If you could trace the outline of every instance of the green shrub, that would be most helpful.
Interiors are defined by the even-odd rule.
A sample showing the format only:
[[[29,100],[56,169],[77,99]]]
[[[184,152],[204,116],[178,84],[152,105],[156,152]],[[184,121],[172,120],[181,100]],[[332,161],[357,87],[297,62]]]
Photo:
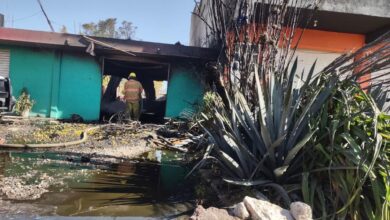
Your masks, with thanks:
[[[15,104],[15,110],[17,114],[22,114],[23,112],[31,110],[33,106],[35,103],[35,101],[30,99],[30,96],[27,89],[25,88],[23,88],[21,94],[18,98]]]
[[[389,208],[386,198],[386,191],[389,185],[390,162],[388,140],[384,134],[390,131],[385,129],[389,126],[388,116],[380,112],[372,98],[357,86],[349,85],[342,87],[335,95],[333,99],[326,102],[320,115],[312,121],[311,126],[320,128],[312,138],[310,148],[305,148],[302,152],[302,161],[298,162],[303,167],[302,172],[296,180],[300,179],[301,183],[300,187],[302,194],[303,200],[312,206],[317,216],[323,219],[339,218],[356,219],[384,219]]]

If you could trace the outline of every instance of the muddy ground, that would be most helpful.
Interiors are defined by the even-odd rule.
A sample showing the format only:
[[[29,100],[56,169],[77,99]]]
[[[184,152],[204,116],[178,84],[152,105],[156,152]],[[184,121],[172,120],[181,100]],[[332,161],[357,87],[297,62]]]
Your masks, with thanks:
[[[88,128],[100,126],[102,127],[88,132],[88,139],[86,142],[76,146],[40,149],[26,149],[33,150],[67,153],[80,156],[84,160],[89,160],[93,157],[110,160],[121,159],[129,159],[134,158],[157,147],[150,139],[156,138],[156,131],[162,125],[142,125],[138,123],[105,125],[101,124],[65,123],[56,121],[40,120],[22,120],[11,123],[0,124],[0,143],[3,142],[7,144],[33,144],[60,143],[79,140],[83,131]],[[27,150],[25,149],[16,149],[19,150]]]
[[[4,175],[0,172],[0,206],[8,204],[8,201],[2,201],[1,198],[12,201],[29,201],[39,199],[53,187],[59,187],[66,188],[65,183],[68,182],[67,178],[74,179],[81,179],[86,178],[85,170],[72,169],[71,173],[61,170],[68,166],[82,166],[84,164],[90,167],[108,166],[111,164],[120,164],[128,162],[135,158],[139,159],[141,155],[162,147],[159,141],[161,137],[157,134],[159,129],[164,125],[134,123],[126,124],[94,124],[62,122],[36,118],[34,119],[14,119],[6,121],[0,121],[0,144],[36,144],[61,143],[80,140],[84,131],[90,128],[98,128],[87,132],[88,139],[85,142],[75,146],[51,148],[4,148],[0,147],[0,170],[1,172],[1,157],[3,153],[3,158],[16,158],[7,155],[11,152],[31,152],[38,153],[38,158],[22,158],[16,157],[19,161],[13,161],[7,164],[13,164],[10,170],[19,170],[21,173],[8,173],[8,175]],[[46,158],[45,154],[55,154],[62,155],[63,159],[57,160]],[[56,164],[56,167],[50,172],[41,170],[47,164]],[[0,214],[6,211],[0,208]],[[27,168],[24,164],[29,164]]]
[[[88,137],[87,142],[77,145],[68,147],[33,149],[21,148],[0,148],[0,153],[13,152],[44,152],[58,153],[65,155],[69,155],[67,159],[69,163],[76,161],[99,164],[104,163],[114,163],[124,161],[138,157],[142,154],[159,147],[149,140],[156,138],[156,130],[162,126],[154,125],[142,125],[138,123],[109,125],[76,123],[68,123],[55,121],[34,119],[24,120],[16,120],[0,123],[0,144],[35,144],[60,143],[78,140],[81,138],[81,134],[88,128],[100,126],[101,128],[95,129],[87,133]],[[0,175],[0,197],[4,197],[12,200],[34,200],[40,198],[42,194],[47,193],[50,186],[62,184],[62,179],[49,176],[42,174],[38,175],[36,170],[31,168],[26,174],[21,177],[5,177]],[[30,179],[36,179],[32,183]]]

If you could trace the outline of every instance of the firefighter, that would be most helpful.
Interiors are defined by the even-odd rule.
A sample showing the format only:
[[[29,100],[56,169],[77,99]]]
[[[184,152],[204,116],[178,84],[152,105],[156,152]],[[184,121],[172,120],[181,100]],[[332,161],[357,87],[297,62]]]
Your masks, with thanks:
[[[126,103],[127,107],[126,112],[129,118],[129,119],[133,120],[138,121],[140,116],[141,111],[140,107],[140,103],[142,100],[142,95],[143,89],[142,84],[138,81],[137,80],[136,73],[132,72],[131,72],[129,76],[128,80],[125,84],[124,89],[124,96]]]

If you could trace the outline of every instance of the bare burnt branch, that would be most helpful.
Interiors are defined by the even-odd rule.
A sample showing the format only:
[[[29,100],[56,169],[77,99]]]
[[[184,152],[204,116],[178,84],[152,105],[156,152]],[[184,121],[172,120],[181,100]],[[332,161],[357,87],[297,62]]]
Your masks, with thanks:
[[[220,68],[218,68],[219,82],[231,95],[238,91],[242,93],[250,104],[255,107],[258,103],[257,90],[262,89],[267,102],[275,98],[271,91],[276,80],[284,85],[295,57],[298,46],[318,7],[319,1],[315,0],[264,0],[260,1],[248,0],[208,0],[206,5],[210,13],[205,17],[198,15],[212,32],[215,45],[221,48],[221,53],[218,61]],[[390,34],[388,33],[375,41],[353,52],[341,56],[334,61],[319,73],[314,75],[309,81],[314,82],[321,76],[332,74],[338,74],[342,78],[353,80],[370,73],[388,68],[388,63],[382,59],[389,56]],[[256,68],[261,85],[265,88],[257,88],[254,78]],[[365,56],[358,56],[372,48],[376,49]]]

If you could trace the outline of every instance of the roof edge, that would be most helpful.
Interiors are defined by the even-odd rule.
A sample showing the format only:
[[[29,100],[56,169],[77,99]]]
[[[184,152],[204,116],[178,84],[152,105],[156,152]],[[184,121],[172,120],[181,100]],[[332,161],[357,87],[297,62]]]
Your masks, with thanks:
[[[170,44],[153,42],[129,40],[88,36],[89,37],[121,49],[121,50],[140,55],[144,54],[148,55],[161,56],[182,57],[183,58],[214,60],[219,56],[215,50],[208,48],[203,48],[190,46],[186,46],[178,44]],[[0,43],[4,43],[27,46],[36,46],[52,48],[68,49],[86,49],[90,43],[83,35],[41,31],[21,29],[8,28],[0,27]],[[103,52],[112,52],[113,48],[99,48],[99,51]]]

